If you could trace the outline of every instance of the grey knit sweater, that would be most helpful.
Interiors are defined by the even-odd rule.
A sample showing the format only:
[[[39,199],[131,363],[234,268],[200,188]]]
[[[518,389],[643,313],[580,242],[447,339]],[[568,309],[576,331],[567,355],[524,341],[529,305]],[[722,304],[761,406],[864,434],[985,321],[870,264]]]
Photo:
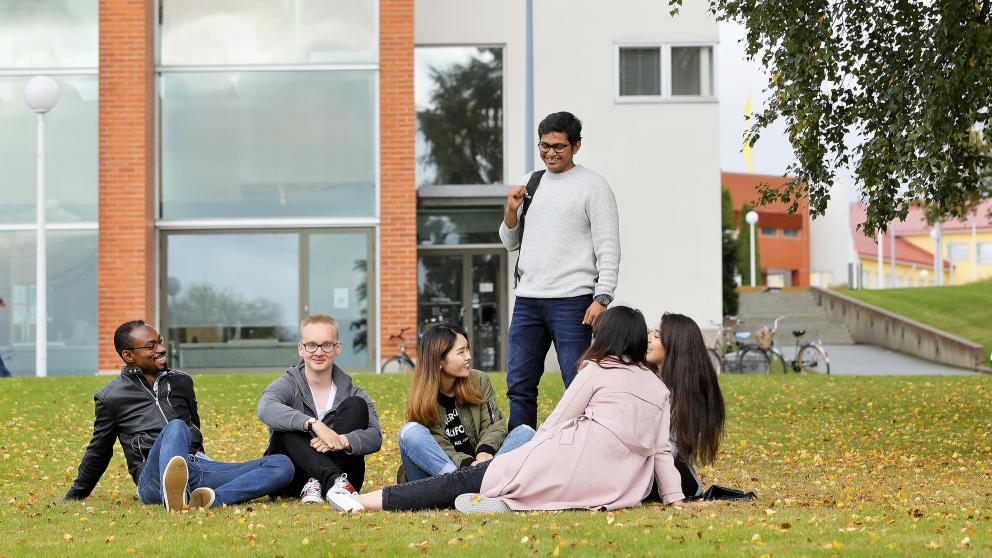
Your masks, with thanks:
[[[607,182],[600,174],[579,165],[563,173],[544,172],[539,188],[530,205],[526,218],[523,248],[520,248],[520,226],[510,229],[501,221],[499,235],[508,251],[521,250],[519,262],[520,279],[516,289],[516,296],[539,298],[560,298],[591,294],[605,294],[612,297],[617,286],[620,256],[618,212],[615,197]],[[527,184],[530,174],[522,178],[522,184]]]

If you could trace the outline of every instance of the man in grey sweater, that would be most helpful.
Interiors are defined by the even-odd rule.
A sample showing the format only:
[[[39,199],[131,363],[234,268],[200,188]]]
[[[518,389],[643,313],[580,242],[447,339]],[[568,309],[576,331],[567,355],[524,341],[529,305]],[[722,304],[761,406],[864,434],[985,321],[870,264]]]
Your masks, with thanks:
[[[304,503],[321,503],[328,492],[356,493],[362,486],[365,473],[364,456],[379,451],[382,443],[382,434],[374,404],[366,392],[353,384],[352,379],[333,362],[342,351],[337,322],[328,315],[312,315],[301,321],[298,352],[302,360],[265,389],[258,404],[258,416],[270,429],[270,443],[266,454],[286,454],[295,465],[295,476],[286,489],[285,494],[299,493]]]
[[[510,405],[509,430],[524,423],[536,428],[538,386],[543,370],[544,361],[551,344],[555,345],[563,380],[567,388],[575,376],[577,360],[591,343],[591,323],[611,304],[617,283],[620,257],[618,212],[614,195],[604,177],[572,161],[581,146],[581,123],[572,113],[558,112],[547,116],[538,126],[539,150],[548,172],[540,171],[539,187],[524,209],[528,195],[526,186],[510,186],[503,222],[498,232],[508,251],[519,250],[517,271],[516,298],[509,333],[507,380]],[[533,173],[524,178],[523,184],[531,180]]]

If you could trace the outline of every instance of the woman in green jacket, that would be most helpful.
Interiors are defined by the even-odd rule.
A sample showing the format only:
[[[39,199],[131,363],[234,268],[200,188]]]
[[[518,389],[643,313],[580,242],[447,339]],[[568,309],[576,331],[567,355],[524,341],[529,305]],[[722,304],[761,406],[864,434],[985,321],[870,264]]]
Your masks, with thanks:
[[[459,468],[483,462],[523,445],[533,437],[535,431],[524,424],[508,434],[506,421],[496,401],[495,393],[486,373],[470,369],[471,353],[465,331],[458,326],[442,323],[434,326],[425,333],[421,341],[417,364],[413,375],[406,413],[408,422],[401,427],[398,440],[402,463],[398,476],[398,482],[412,481],[454,471]]]

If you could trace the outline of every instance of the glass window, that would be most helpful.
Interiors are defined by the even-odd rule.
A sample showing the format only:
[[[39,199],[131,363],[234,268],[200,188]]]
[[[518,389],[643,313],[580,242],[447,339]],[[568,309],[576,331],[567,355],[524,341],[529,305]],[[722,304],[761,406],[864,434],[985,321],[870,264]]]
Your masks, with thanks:
[[[968,259],[969,247],[967,243],[948,243],[948,259],[951,261],[963,261]]]
[[[992,264],[992,243],[979,243],[977,246],[977,259],[979,264]]]
[[[795,238],[799,237],[799,229],[789,228],[783,228],[782,233],[784,237]]]
[[[161,46],[160,63],[164,65],[201,65],[377,63],[377,1],[371,0],[161,0]]]
[[[712,96],[712,82],[711,47],[671,47],[672,81],[672,96]]]
[[[4,0],[0,5],[0,68],[95,68],[98,64],[98,0]]]
[[[48,375],[95,374],[97,369],[97,231],[49,231],[47,235],[48,267],[47,301]],[[0,232],[0,295],[7,303],[6,308],[0,309],[0,352],[8,368],[16,375],[35,375],[36,292],[35,273],[36,238],[34,231]]]
[[[619,75],[620,83],[619,92],[620,96],[657,96],[661,94],[661,49],[657,47],[640,48],[622,47],[619,52]]]
[[[370,273],[369,250],[370,234],[364,231],[358,232],[348,232],[308,233],[308,240],[308,310],[309,314],[330,314],[338,323],[340,340],[342,344],[342,353],[335,362],[346,370],[374,370],[370,359],[370,339],[374,343],[374,329],[370,331],[370,325],[374,325],[374,321],[370,322],[369,277]]]
[[[497,244],[501,242],[498,235],[499,224],[503,218],[503,210],[499,208],[447,208],[443,209],[418,209],[417,222],[418,226],[417,241],[419,245],[491,244]]]
[[[776,228],[765,227],[761,227],[760,230],[760,234],[763,236],[776,236],[777,232]]]
[[[462,255],[447,255],[421,254],[418,258],[418,313],[419,325],[418,332],[422,333],[434,323],[443,322],[461,325],[463,321],[463,279],[464,275]]]
[[[60,102],[45,116],[46,140],[46,195],[48,202],[47,220],[59,223],[97,220],[98,182],[98,79],[96,75],[82,76],[54,76],[60,87]],[[0,194],[0,223],[33,223],[36,219],[36,157],[37,117],[25,104],[23,94],[28,76],[0,76]]]
[[[344,217],[375,215],[375,73],[370,71],[299,72],[169,73],[161,75],[161,213],[165,219],[314,217]]]
[[[297,333],[300,316],[299,263],[299,233],[224,233],[220,234],[169,234],[166,243],[166,299],[167,339],[172,356],[173,366],[185,368],[283,368],[297,361]]]
[[[504,181],[503,92],[503,52],[501,47],[416,47],[415,52],[414,82],[417,124],[415,147],[417,163],[416,179],[417,185],[438,184],[485,184],[500,183]]]

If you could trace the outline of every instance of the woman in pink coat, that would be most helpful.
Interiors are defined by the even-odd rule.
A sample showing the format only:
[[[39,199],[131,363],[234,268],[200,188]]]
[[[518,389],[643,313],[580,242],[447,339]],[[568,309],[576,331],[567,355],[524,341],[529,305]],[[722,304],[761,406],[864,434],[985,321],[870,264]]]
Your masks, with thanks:
[[[579,374],[533,439],[517,449],[480,464],[450,473],[395,486],[361,496],[340,494],[328,499],[339,511],[380,510],[400,511],[452,507],[465,511],[554,510],[580,508],[615,509],[640,505],[656,483],[663,501],[669,504],[683,500],[681,481],[672,456],[669,392],[645,359],[647,351],[646,323],[640,311],[626,307],[614,307],[599,316],[593,327],[594,343],[583,356]]]

